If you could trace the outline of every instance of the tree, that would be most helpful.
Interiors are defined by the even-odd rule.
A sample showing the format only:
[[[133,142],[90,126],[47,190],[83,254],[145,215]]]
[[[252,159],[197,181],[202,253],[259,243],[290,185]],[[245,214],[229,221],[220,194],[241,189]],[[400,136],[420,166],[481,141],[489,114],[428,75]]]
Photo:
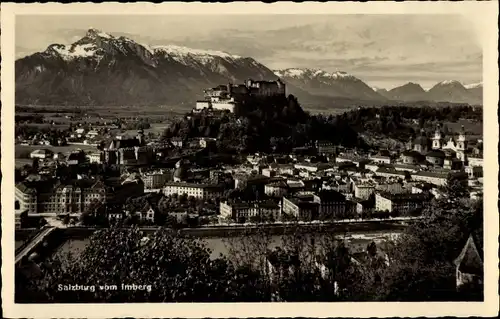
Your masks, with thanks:
[[[468,178],[467,174],[463,172],[457,173],[450,173],[447,178],[446,187],[446,191],[449,197],[453,200],[461,199],[469,197],[468,182]]]
[[[378,298],[382,300],[399,301],[423,301],[432,300],[436,301],[455,300],[460,297],[457,293],[455,283],[456,282],[454,260],[459,254],[468,237],[472,232],[478,238],[482,238],[482,220],[483,210],[482,205],[466,200],[449,202],[445,200],[434,202],[424,213],[425,219],[415,222],[406,230],[389,251],[390,264],[382,274],[381,284],[376,289]]]
[[[18,302],[26,302],[22,296],[29,296],[31,302],[210,302],[247,301],[264,301],[266,296],[259,287],[259,276],[252,270],[243,268],[237,269],[225,258],[210,259],[210,252],[201,241],[191,238],[185,238],[165,229],[161,229],[148,237],[137,228],[120,229],[111,228],[98,231],[91,237],[90,243],[77,258],[69,254],[58,255],[39,265],[44,274],[42,278],[16,286]],[[75,291],[69,293],[58,289],[59,285],[75,285],[116,285],[120,288],[122,284],[149,284],[151,289],[128,291],[123,289],[111,290],[101,290],[97,286],[95,292]]]

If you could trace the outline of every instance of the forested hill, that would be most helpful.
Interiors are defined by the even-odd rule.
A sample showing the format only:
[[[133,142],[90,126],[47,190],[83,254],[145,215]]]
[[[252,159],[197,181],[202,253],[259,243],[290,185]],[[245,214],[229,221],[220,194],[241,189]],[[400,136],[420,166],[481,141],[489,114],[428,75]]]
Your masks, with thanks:
[[[467,106],[441,107],[443,108],[427,107],[388,106],[380,108],[361,108],[347,112],[338,117],[340,120],[345,122],[359,133],[371,133],[378,134],[393,138],[402,141],[406,141],[409,137],[418,133],[421,129],[434,130],[436,122],[441,124],[449,122],[456,122],[461,119],[466,119],[474,121],[482,121],[483,113],[483,108]]]
[[[346,123],[333,116],[311,115],[303,110],[295,96],[289,95],[288,97],[250,98],[236,108],[234,114],[226,113],[221,116],[215,116],[209,111],[191,114],[175,122],[165,132],[164,137],[168,138],[176,136],[186,139],[196,137],[210,137],[217,138],[219,148],[226,151],[243,152],[268,152],[272,151],[279,152],[288,152],[294,147],[301,147],[314,140],[327,140],[337,144],[353,147],[361,147],[365,146],[364,142],[359,138],[357,133]]]
[[[359,136],[363,133],[376,134],[404,141],[424,127],[424,123],[445,122],[455,122],[459,119],[465,118],[480,121],[482,117],[482,109],[464,106],[436,108],[428,107],[410,107],[400,106],[377,108],[359,108],[336,116],[332,115],[327,116],[319,114],[312,115],[304,111],[296,97],[290,95],[286,97],[258,98],[250,98],[236,108],[234,115],[228,112],[220,116],[215,116],[210,112],[206,111],[190,114],[175,122],[165,131],[164,138],[179,137],[186,139],[197,137],[210,137],[217,138],[219,147],[225,151],[244,152],[289,152],[295,147],[300,147],[317,140],[327,141],[347,147],[354,147],[365,148],[375,146],[369,145]]]

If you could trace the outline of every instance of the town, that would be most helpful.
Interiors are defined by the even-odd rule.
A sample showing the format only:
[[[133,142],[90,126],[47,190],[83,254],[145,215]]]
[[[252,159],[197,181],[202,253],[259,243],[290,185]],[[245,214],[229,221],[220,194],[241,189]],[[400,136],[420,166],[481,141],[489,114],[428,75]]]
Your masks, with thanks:
[[[343,147],[324,140],[309,141],[305,146],[295,148],[288,154],[273,153],[267,154],[257,153],[240,156],[234,164],[206,160],[217,155],[217,139],[209,137],[182,138],[174,137],[164,140],[146,138],[142,129],[134,136],[116,136],[86,152],[78,148],[65,154],[41,147],[31,151],[32,166],[16,171],[16,227],[22,227],[25,220],[40,217],[57,225],[82,225],[93,220],[99,220],[103,226],[118,223],[164,226],[167,221],[192,226],[239,223],[280,222],[298,220],[305,222],[350,219],[388,218],[418,216],[432,199],[446,196],[442,190],[451,174],[461,174],[467,179],[471,199],[479,199],[482,195],[482,139],[469,139],[463,126],[457,134],[445,136],[438,124],[431,135],[422,130],[418,135],[409,139],[402,151],[383,149],[371,152]],[[192,114],[203,112],[211,117],[227,116],[242,99],[245,94],[266,95],[285,95],[282,81],[270,82],[249,80],[244,86],[222,85],[206,92],[207,102],[197,102]],[[67,139],[79,138],[90,144],[105,133],[89,127],[73,127],[57,140],[58,144],[67,143]],[[36,136],[20,137],[20,143],[36,140]],[[107,220],[87,217],[103,213]],[[233,95],[237,88],[243,92]]]
[[[491,123],[493,85],[482,75],[495,55],[480,45],[496,38],[484,35],[486,18],[481,17],[479,27],[466,14],[437,14],[400,15],[377,13],[353,14],[337,11],[314,14],[281,10],[280,14],[232,14],[213,13],[159,14],[157,5],[150,15],[129,11],[119,15],[75,14],[11,14],[16,41],[5,45],[15,47],[15,68],[5,68],[7,79],[15,79],[15,101],[5,101],[15,109],[13,130],[4,130],[4,139],[15,142],[13,153],[3,147],[4,165],[13,157],[13,175],[3,173],[12,193],[4,192],[4,225],[15,231],[5,232],[7,241],[13,243],[12,262],[14,287],[15,317],[34,317],[20,305],[51,304],[102,304],[236,303],[257,303],[248,310],[267,308],[267,303],[296,302],[335,303],[388,302],[379,309],[390,310],[389,302],[449,302],[474,301],[474,307],[490,304],[491,273],[484,264],[492,242],[490,202],[491,163],[488,158],[495,136],[484,133]],[[292,307],[292,318],[306,313]],[[378,309],[364,308],[375,318]],[[436,314],[425,309],[419,315]],[[129,313],[133,317],[154,316]],[[121,316],[128,310],[120,305]]]

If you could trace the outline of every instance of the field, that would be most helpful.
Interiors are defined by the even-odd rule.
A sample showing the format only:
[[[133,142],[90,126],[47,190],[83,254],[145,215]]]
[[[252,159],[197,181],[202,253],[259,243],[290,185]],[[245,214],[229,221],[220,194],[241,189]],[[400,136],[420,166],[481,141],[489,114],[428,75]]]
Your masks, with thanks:
[[[15,163],[16,167],[21,167],[27,164],[32,164],[32,159],[29,158],[29,153],[37,149],[48,149],[55,153],[60,152],[65,154],[78,149],[81,149],[85,151],[97,151],[96,147],[88,145],[78,145],[56,146],[36,145],[30,146],[24,145],[20,145],[16,144],[15,147]]]

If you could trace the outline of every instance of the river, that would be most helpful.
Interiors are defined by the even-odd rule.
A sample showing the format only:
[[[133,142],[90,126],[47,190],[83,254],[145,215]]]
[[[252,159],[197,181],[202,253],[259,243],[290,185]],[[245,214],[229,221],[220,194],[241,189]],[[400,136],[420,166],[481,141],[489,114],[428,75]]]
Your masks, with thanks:
[[[367,245],[373,241],[378,244],[382,244],[397,237],[402,232],[398,230],[393,230],[389,231],[378,231],[363,233],[353,233],[340,236],[337,236],[338,239],[343,239],[351,251],[359,251],[366,248]],[[209,237],[201,239],[212,252],[210,257],[215,258],[221,254],[227,256],[229,252],[228,242],[240,242],[244,239],[240,237],[223,238],[221,237]],[[70,252],[77,256],[89,243],[89,238],[83,239],[70,239],[60,246],[57,252],[65,253]],[[269,248],[273,248],[282,245],[282,237],[277,235],[270,237],[269,244]],[[309,243],[313,237],[315,243],[321,242],[325,235],[317,234],[315,235],[307,235],[305,241],[309,241]]]

